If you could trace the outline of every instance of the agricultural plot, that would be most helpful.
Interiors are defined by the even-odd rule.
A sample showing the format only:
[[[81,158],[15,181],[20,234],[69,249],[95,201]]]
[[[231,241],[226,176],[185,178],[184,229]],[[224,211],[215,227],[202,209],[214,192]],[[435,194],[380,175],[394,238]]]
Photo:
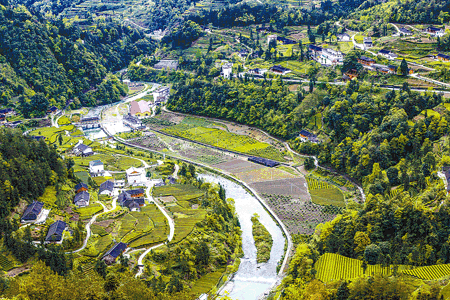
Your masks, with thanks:
[[[91,217],[99,212],[103,210],[103,208],[100,204],[96,203],[92,204],[88,205],[90,206],[75,209],[75,211],[78,215],[79,214],[80,219],[86,219]]]
[[[297,176],[277,168],[271,168],[266,167],[255,170],[247,171],[246,172],[236,173],[237,177],[242,180],[248,183],[261,182],[266,181],[270,181],[274,179],[287,179],[296,178]]]
[[[5,256],[4,255],[0,255],[0,269],[4,271],[8,271],[14,268],[14,263]]]
[[[234,159],[232,160],[224,163],[220,163],[213,166],[218,168],[234,174],[253,171],[253,170],[257,170],[265,168],[264,166],[254,163],[252,163],[246,160],[238,159]]]
[[[335,280],[348,280],[362,276],[364,273],[361,260],[349,258],[338,254],[330,253],[324,253],[318,260],[315,265],[315,269],[317,270],[316,278],[326,283]],[[371,275],[374,274],[381,274],[387,276],[393,274],[394,266],[384,267],[378,264],[376,265],[368,265],[365,274]],[[405,270],[408,266],[399,265],[399,271]]]
[[[206,216],[206,210],[202,209],[192,209],[184,207],[180,205],[169,205],[165,207],[173,214],[175,225],[175,230],[174,237],[171,243],[177,243],[182,240],[192,232],[197,223],[201,222]],[[186,205],[186,202],[182,203]]]
[[[89,162],[93,160],[101,160],[104,164],[104,169],[112,171],[124,171],[129,168],[133,166],[134,167],[142,167],[142,162],[134,158],[117,155],[115,155],[108,153],[98,153],[88,157],[73,157],[76,167],[83,169],[89,167]]]
[[[404,274],[410,275],[424,280],[434,280],[442,278],[446,276],[450,275],[450,264],[440,264],[442,265],[438,265],[426,266],[417,268],[410,270],[405,270],[401,272]]]
[[[129,224],[134,218],[134,228],[132,228],[124,238],[130,247],[137,248],[162,242],[162,241],[166,240],[169,232],[169,228],[165,217],[154,204],[149,204],[141,208],[141,212],[133,212],[129,214],[133,219],[128,220]],[[126,226],[131,225],[126,223]]]
[[[209,273],[203,276],[194,283],[191,289],[191,292],[197,295],[204,294],[202,293],[207,293],[214,287],[218,284],[220,279],[225,271],[225,269],[219,269],[218,271]]]
[[[187,201],[199,198],[205,194],[205,192],[191,185],[175,184],[171,184],[173,185],[168,185],[160,187],[153,187],[153,197],[160,197],[171,196],[175,197],[179,201]]]
[[[345,201],[343,193],[336,187],[324,181],[318,180],[308,176],[307,180],[312,202],[321,205],[332,205],[340,207],[345,207]]]
[[[280,195],[291,196],[296,199],[299,199],[305,201],[309,201],[310,198],[306,188],[306,180],[302,177],[296,177],[298,178],[283,179],[258,182],[251,183],[250,186],[254,188],[258,193],[263,194],[275,194]]]
[[[153,134],[151,135],[145,136],[133,139],[129,141],[131,143],[140,146],[146,147],[152,150],[161,151],[166,148],[165,144],[155,135]]]
[[[269,144],[260,142],[250,137],[242,135],[239,135],[215,128],[199,127],[195,127],[179,124],[163,129],[163,131],[169,134],[182,137],[199,142],[221,148],[251,155],[263,157],[280,161],[285,161],[283,155],[273,146]]]
[[[318,224],[333,220],[335,217],[341,210],[340,208],[331,206],[325,207],[306,201],[294,199],[290,196],[267,194],[262,194],[265,201],[281,220],[291,234],[310,234],[314,233],[315,229]]]

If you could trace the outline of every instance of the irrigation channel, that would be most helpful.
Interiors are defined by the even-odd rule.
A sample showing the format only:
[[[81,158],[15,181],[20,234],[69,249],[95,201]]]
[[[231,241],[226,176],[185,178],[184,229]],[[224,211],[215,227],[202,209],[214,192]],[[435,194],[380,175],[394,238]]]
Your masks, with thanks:
[[[284,252],[285,239],[281,230],[270,215],[256,198],[245,190],[243,187],[232,181],[218,175],[200,174],[198,176],[208,182],[213,182],[221,185],[225,188],[227,198],[233,198],[235,202],[235,207],[242,230],[242,244],[244,255],[241,259],[240,265],[232,280],[228,282],[222,290],[222,293],[227,292],[232,299],[247,300],[259,299],[262,294],[270,290],[277,282],[279,278],[276,269],[283,256]],[[265,263],[258,264],[256,260],[256,249],[253,237],[251,217],[256,213],[260,216],[260,221],[267,229],[271,235],[273,240],[273,244],[269,261]]]

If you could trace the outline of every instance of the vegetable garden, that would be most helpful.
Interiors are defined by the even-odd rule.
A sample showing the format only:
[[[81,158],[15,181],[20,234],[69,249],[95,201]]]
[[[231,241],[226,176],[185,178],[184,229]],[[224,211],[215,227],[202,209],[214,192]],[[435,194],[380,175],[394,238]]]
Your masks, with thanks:
[[[332,205],[340,207],[345,207],[345,201],[343,193],[336,187],[324,181],[319,180],[311,177],[307,177],[307,181],[309,190],[311,197],[311,201],[319,205]]]

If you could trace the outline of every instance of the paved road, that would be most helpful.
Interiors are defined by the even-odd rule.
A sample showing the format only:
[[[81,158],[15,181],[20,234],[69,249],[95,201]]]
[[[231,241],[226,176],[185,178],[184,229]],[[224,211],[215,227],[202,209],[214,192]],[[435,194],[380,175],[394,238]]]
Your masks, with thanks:
[[[147,198],[149,202],[153,202],[160,210],[164,215],[168,221],[169,226],[170,230],[168,237],[167,242],[169,242],[173,239],[175,228],[174,220],[171,218],[162,206],[159,205],[150,194],[150,191],[153,185],[151,184],[147,186],[146,192]],[[145,266],[143,262],[146,255],[153,249],[160,247],[166,243],[162,243],[157,245],[156,245],[147,249],[139,256],[137,264],[139,267],[139,269],[136,275],[136,277],[137,277],[141,276],[144,270]]]
[[[79,252],[85,249],[87,245],[87,243],[91,235],[91,225],[96,221],[97,217],[103,214],[111,211],[115,209],[117,205],[117,197],[114,197],[113,200],[112,205],[112,209],[108,210],[104,204],[99,201],[96,203],[98,203],[103,207],[103,211],[93,216],[90,220],[85,226],[87,234],[86,235],[85,239],[84,239],[82,247],[74,251],[70,252],[70,251],[65,254],[75,253]]]
[[[397,25],[392,23],[388,23],[391,25],[395,28],[397,32],[391,36],[394,36],[392,37],[400,36],[401,32]]]

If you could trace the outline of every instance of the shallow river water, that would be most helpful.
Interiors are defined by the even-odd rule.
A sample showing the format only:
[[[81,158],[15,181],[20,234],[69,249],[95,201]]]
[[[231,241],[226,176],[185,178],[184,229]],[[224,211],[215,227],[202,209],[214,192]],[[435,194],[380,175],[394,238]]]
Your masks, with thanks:
[[[198,176],[209,182],[219,183],[226,189],[226,198],[233,198],[235,202],[235,206],[241,226],[244,257],[241,260],[240,266],[232,281],[223,289],[227,291],[232,299],[247,300],[257,299],[265,292],[272,287],[278,278],[276,268],[278,263],[282,258],[284,251],[285,240],[281,230],[257,199],[250,194],[241,186],[225,178],[214,175],[202,174]],[[270,260],[266,263],[257,264],[256,259],[256,250],[252,233],[252,226],[251,217],[256,212],[260,217],[260,221],[267,229],[272,236],[273,240],[273,246],[271,252]]]

